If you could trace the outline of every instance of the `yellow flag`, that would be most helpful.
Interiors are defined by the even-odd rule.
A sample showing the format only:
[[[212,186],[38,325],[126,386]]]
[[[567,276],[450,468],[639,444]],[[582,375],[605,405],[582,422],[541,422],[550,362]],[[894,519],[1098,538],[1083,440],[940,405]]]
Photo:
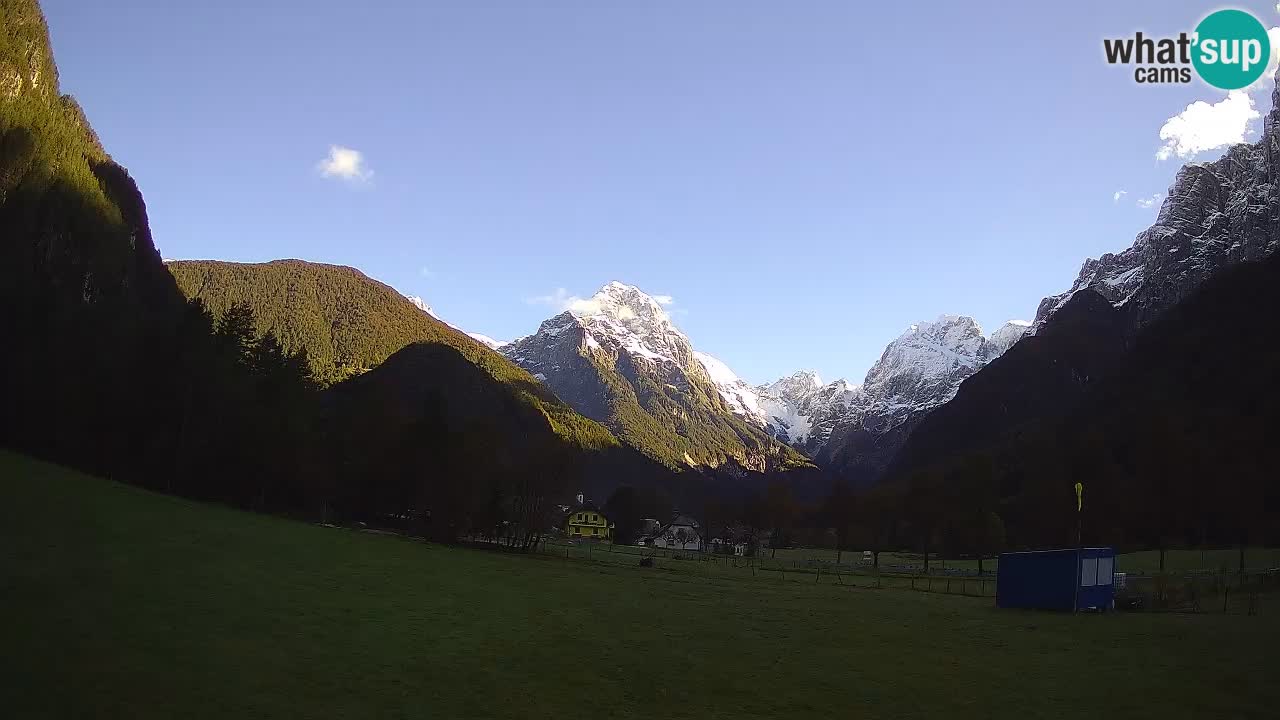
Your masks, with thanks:
[[[1082,509],[1082,504],[1083,484],[1080,482],[1076,482],[1074,486],[1077,499],[1077,510],[1079,513]]]

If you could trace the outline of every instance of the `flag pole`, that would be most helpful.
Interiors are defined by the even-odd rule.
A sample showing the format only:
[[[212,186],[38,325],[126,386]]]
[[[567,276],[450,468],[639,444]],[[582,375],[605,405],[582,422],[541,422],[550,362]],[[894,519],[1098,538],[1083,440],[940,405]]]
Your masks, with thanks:
[[[1081,582],[1083,557],[1082,534],[1082,502],[1083,486],[1082,482],[1076,482],[1074,486],[1077,502],[1077,531],[1076,535],[1077,555],[1077,565],[1073,583],[1073,613],[1079,611],[1079,591]]]

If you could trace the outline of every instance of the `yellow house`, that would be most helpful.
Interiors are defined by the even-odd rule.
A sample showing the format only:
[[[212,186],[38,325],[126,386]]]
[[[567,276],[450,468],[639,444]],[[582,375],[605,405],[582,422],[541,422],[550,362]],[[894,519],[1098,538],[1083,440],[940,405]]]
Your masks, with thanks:
[[[611,539],[613,526],[599,510],[591,508],[581,508],[570,512],[567,519],[567,533],[570,538],[586,538],[604,540]]]

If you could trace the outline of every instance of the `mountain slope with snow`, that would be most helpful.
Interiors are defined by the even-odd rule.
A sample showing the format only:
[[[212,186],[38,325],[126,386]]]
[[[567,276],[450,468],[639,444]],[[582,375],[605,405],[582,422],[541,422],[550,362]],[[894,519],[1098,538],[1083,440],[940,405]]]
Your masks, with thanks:
[[[1132,245],[1121,252],[1086,260],[1069,291],[1042,300],[1028,340],[966,384],[954,400],[920,424],[894,463],[894,474],[905,476],[920,468],[940,467],[959,455],[991,447],[1033,425],[1057,423],[1100,385],[1108,382],[1107,374],[1124,363],[1135,342],[1170,309],[1178,307],[1212,277],[1236,265],[1264,260],[1275,253],[1280,237],[1280,91],[1273,91],[1272,108],[1265,120],[1262,137],[1256,143],[1233,146],[1218,160],[1181,167],[1153,225],[1137,235]],[[1246,277],[1251,271],[1228,270]],[[1263,318],[1271,308],[1260,308]]]
[[[697,466],[761,472],[809,465],[805,458],[748,419],[759,400],[723,363],[694,351],[688,338],[675,327],[666,311],[656,300],[634,286],[612,281],[589,299],[543,322],[534,334],[501,347],[500,352],[530,372],[581,413],[606,425],[626,442],[671,466]]]
[[[1073,295],[1089,287],[1119,307],[1129,306],[1136,330],[1185,297],[1220,268],[1241,262],[1264,259],[1280,247],[1280,175],[1280,87],[1273,91],[1272,108],[1265,119],[1262,139],[1254,143],[1233,145],[1218,161],[1185,164],[1179,171],[1152,226],[1138,234],[1129,249],[1085,261],[1072,287],[1065,293],[1045,298],[1039,306],[1034,327],[1037,332]]]
[[[804,370],[765,386],[752,386],[740,379],[720,360],[702,353],[695,353],[730,410],[823,463],[838,459],[859,478],[871,478],[879,471],[913,424],[933,408],[952,399],[962,381],[1005,352],[1024,335],[1031,323],[1011,320],[987,338],[972,317],[942,316],[935,321],[914,324],[888,346],[860,385],[852,386],[842,379],[824,385],[815,372]],[[849,462],[850,456],[867,457]]]
[[[500,341],[480,333],[468,332],[469,336],[494,350],[497,350],[508,344],[508,341]]]

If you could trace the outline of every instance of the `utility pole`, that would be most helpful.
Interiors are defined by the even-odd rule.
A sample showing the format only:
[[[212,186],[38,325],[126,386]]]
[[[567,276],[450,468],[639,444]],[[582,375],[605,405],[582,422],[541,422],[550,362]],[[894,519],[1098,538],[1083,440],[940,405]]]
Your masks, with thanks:
[[[1077,531],[1076,535],[1077,555],[1077,561],[1075,575],[1073,581],[1074,592],[1073,607],[1073,613],[1078,612],[1079,606],[1079,589],[1081,581],[1083,556],[1082,558],[1082,504],[1083,484],[1077,481],[1074,486],[1077,500]]]

